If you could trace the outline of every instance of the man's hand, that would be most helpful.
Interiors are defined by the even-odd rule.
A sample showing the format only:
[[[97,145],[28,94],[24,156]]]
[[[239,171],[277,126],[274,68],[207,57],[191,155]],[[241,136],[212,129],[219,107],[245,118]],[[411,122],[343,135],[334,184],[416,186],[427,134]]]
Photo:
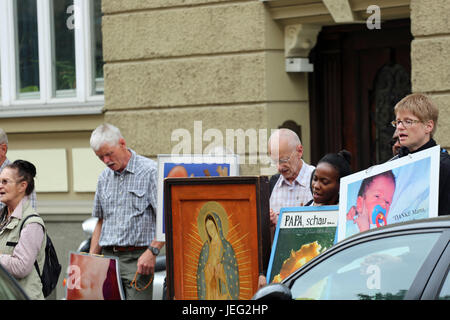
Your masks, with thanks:
[[[276,212],[272,210],[274,209],[270,209],[270,218],[271,224],[272,226],[276,226],[278,221],[279,213],[280,212]]]
[[[102,247],[100,247],[98,243],[99,243],[100,236],[103,222],[103,218],[99,218],[92,235],[91,240],[89,253],[92,254],[101,254]]]
[[[153,254],[148,248],[139,258],[137,264],[137,271],[139,274],[146,275],[150,275],[154,273],[156,258]]]
[[[267,281],[265,276],[263,275],[259,275],[258,280],[258,290],[263,287],[267,285]]]

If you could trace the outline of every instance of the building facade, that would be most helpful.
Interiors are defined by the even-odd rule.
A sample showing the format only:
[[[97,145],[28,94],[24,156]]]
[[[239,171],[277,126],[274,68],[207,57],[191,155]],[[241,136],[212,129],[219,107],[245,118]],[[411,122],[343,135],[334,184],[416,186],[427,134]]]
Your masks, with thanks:
[[[153,158],[160,154],[173,153],[182,142],[193,153],[204,152],[214,145],[226,147],[241,156],[240,173],[244,175],[272,174],[273,170],[263,157],[270,130],[289,125],[301,135],[305,160],[313,164],[326,152],[336,152],[345,147],[355,155],[354,170],[360,170],[384,160],[390,131],[386,128],[395,100],[411,92],[423,92],[431,95],[441,111],[435,140],[444,147],[450,147],[450,28],[446,14],[450,9],[450,3],[445,0],[163,0],[105,0],[101,1],[68,0],[58,6],[50,0],[6,0],[1,2],[1,81],[0,126],[9,134],[9,157],[25,157],[38,166],[37,186],[39,210],[47,223],[61,260],[67,267],[68,252],[75,249],[84,238],[80,223],[90,215],[97,176],[103,166],[89,149],[89,133],[102,122],[110,122],[120,128],[130,147],[140,154]],[[36,4],[35,21],[28,18],[34,13],[26,13],[18,5],[30,8]],[[65,295],[61,285],[56,292],[57,299]],[[25,44],[19,40],[35,37],[36,41]],[[189,132],[189,136],[178,136],[179,129]]]

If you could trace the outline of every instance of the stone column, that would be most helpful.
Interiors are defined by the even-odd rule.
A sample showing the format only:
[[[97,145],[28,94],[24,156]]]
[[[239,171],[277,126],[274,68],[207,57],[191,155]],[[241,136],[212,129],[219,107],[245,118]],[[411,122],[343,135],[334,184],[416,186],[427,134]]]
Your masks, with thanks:
[[[450,146],[450,23],[448,15],[450,11],[450,1],[446,0],[411,0],[411,27],[414,38],[411,49],[412,75],[412,91],[426,93],[430,95],[439,108],[439,116],[438,127],[435,138],[438,144],[448,149]]]

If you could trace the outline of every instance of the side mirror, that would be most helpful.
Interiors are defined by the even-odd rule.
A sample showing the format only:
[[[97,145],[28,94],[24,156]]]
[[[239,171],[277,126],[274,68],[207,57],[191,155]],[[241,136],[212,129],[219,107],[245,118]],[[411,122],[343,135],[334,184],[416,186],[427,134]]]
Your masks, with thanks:
[[[283,284],[277,283],[271,283],[258,290],[252,298],[252,300],[292,300],[292,294],[289,288]]]

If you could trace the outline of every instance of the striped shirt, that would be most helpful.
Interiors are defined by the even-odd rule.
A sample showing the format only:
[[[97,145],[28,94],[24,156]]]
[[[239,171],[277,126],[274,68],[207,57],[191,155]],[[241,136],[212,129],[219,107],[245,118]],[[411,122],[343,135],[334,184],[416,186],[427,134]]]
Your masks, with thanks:
[[[36,212],[37,210],[37,200],[36,193],[35,188],[29,196],[29,201],[30,199],[32,207]],[[3,168],[12,163],[10,160],[6,158],[2,165],[0,167],[0,173],[3,169]],[[1,210],[5,207],[4,203],[0,202],[0,210]]]
[[[279,213],[280,209],[284,207],[293,207],[306,205],[311,199],[313,199],[310,188],[310,183],[311,175],[315,167],[306,163],[302,159],[303,164],[299,173],[295,180],[291,183],[288,181],[281,175],[275,185],[270,198],[270,208],[275,212]]]
[[[93,216],[103,219],[102,229],[99,241],[99,245],[103,247],[108,246],[148,246],[155,237],[156,219],[157,187],[157,166],[155,161],[136,154],[133,150],[128,149],[132,155],[125,169],[121,173],[107,168],[100,174],[94,199]]]

